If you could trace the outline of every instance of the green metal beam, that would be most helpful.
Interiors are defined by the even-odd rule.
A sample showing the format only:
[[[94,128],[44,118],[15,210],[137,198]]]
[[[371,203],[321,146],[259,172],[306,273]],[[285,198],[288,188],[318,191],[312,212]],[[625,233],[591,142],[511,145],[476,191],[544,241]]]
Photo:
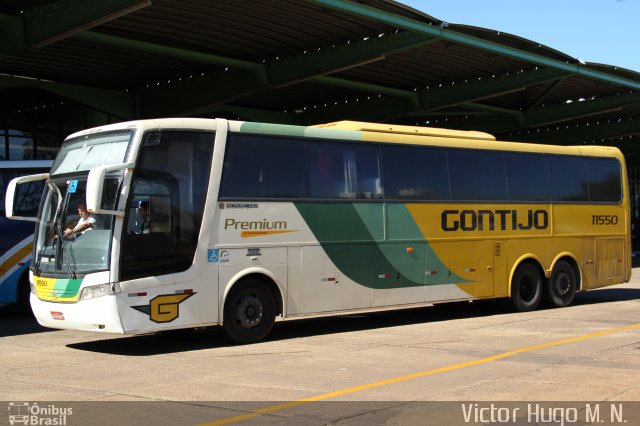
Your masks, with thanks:
[[[552,83],[538,99],[529,106],[525,111],[530,111],[535,109],[543,103],[545,99],[547,99],[558,87],[561,84],[567,79],[565,78],[561,78]]]
[[[184,115],[192,116],[196,115],[200,116],[205,115],[215,116],[215,113],[222,112],[226,112],[237,115],[239,117],[244,120],[251,121],[264,122],[282,124],[297,124],[295,118],[295,113],[288,113],[277,111],[254,108],[235,106],[223,104],[216,105],[209,105],[206,109],[200,108],[185,112]]]
[[[318,78],[315,81],[332,86],[342,87],[375,95],[381,94],[386,96],[377,100],[378,106],[373,102],[367,106],[368,110],[375,111],[374,115],[380,122],[403,115],[430,115],[432,111],[448,107],[459,105],[463,107],[469,105],[469,109],[475,110],[485,107],[481,104],[469,104],[470,102],[502,95],[523,90],[531,86],[557,80],[566,77],[566,73],[541,69],[535,69],[502,76],[430,89],[417,92],[403,90],[377,85],[327,77]],[[309,117],[305,118],[305,122],[317,122],[338,120],[345,113],[354,115],[341,105],[331,112],[332,108],[324,109],[319,112],[309,111]],[[518,117],[518,122],[522,122],[522,113],[518,111],[502,110],[497,112],[494,108],[493,113],[505,113]],[[393,108],[390,104],[388,96],[402,98],[404,102],[392,101]],[[469,114],[460,111],[460,115]]]
[[[398,89],[380,85],[358,81],[329,77],[318,77],[314,82],[333,87],[337,87],[366,93],[373,96],[382,95],[407,99],[415,108],[419,108],[419,98],[417,93],[408,90]]]
[[[549,106],[530,111],[525,114],[525,126],[530,127],[534,127],[577,118],[585,117],[611,111],[619,110],[623,107],[636,104],[640,104],[640,91],[628,94],[611,96],[592,100],[579,101],[575,101],[571,103]]]
[[[160,44],[136,40],[128,38],[110,35],[94,31],[88,31],[74,35],[73,38],[82,41],[152,54],[196,63],[213,65],[253,71],[257,74],[262,76],[266,82],[266,65],[218,55],[168,46]]]
[[[60,0],[32,10],[28,10],[21,16],[0,14],[0,56],[14,55],[31,48],[40,48],[78,33],[151,5],[151,0]]]
[[[508,136],[511,140],[541,142],[539,143],[562,144],[569,145],[595,141],[597,143],[604,139],[605,140],[627,136],[640,135],[640,119],[628,119],[618,121],[603,123],[594,122],[589,125],[583,125],[579,127],[571,126],[558,129],[541,129],[538,131],[530,131],[529,133],[515,134]]]
[[[480,117],[464,120],[465,125],[470,129],[484,130],[493,133],[505,133],[523,127],[537,127],[601,114],[620,110],[626,106],[640,104],[640,92],[634,92],[629,94],[612,96],[585,101],[577,101],[570,103],[550,106],[523,113],[521,121],[509,110],[504,111],[503,117],[498,117],[494,120],[489,120]],[[471,115],[465,111],[459,111],[459,116]],[[426,118],[431,117],[428,112],[421,117]],[[493,107],[492,112],[501,112]]]
[[[346,103],[339,103],[330,108],[320,107],[306,110],[299,119],[300,123],[309,125],[314,124],[318,124],[342,120],[369,121],[379,122],[389,119],[389,111],[410,111],[414,108],[413,104],[409,98],[387,96],[380,98],[376,97],[372,99],[364,99],[357,101]]]
[[[433,115],[428,113],[420,117],[416,116],[415,121],[430,121],[430,125],[434,127],[440,127],[464,130],[475,130],[487,132],[493,134],[497,134],[506,129],[516,129],[521,127],[516,116],[510,115],[495,115],[497,114],[488,115],[484,110],[476,114],[459,110],[457,120],[455,115],[449,115],[445,116],[446,122],[438,111]]]
[[[316,124],[348,119],[363,121],[383,121],[392,117],[407,114],[419,108],[419,96],[416,92],[363,82],[331,77],[319,77],[313,82],[333,87],[337,87],[355,91],[362,92],[362,96],[350,101],[336,102],[332,105],[309,108],[299,117],[299,121],[304,124]]]
[[[252,71],[244,70],[239,70],[231,72],[219,72],[179,82],[168,87],[143,89],[140,93],[141,118],[147,118],[188,114],[194,111],[207,110],[220,104],[232,101],[237,97],[261,90],[265,88],[265,82]]]
[[[516,119],[519,125],[522,125],[524,122],[524,115],[521,111],[504,108],[485,104],[475,103],[464,103],[464,107],[474,110],[482,112],[488,112],[501,115],[512,116]]]
[[[29,46],[24,39],[24,26],[22,18],[5,14],[0,14],[0,61],[2,57],[18,53],[29,48]]]
[[[352,68],[385,59],[386,55],[391,55],[395,53],[436,41],[433,37],[405,32],[391,34],[368,38],[358,41],[304,54],[292,56],[273,63],[269,67],[269,83],[274,86],[279,87]]]
[[[512,74],[468,82],[463,84],[449,85],[445,87],[426,90],[420,93],[420,108],[429,111],[448,107],[467,102],[472,102],[493,97],[524,90],[528,87],[565,78],[569,76],[566,72],[543,69],[534,69]]]
[[[585,68],[578,64],[571,64],[531,53],[450,30],[420,22],[358,3],[345,0],[304,0],[317,6],[325,7],[330,9],[379,22],[398,28],[438,38],[450,42],[486,51],[490,53],[511,58],[546,67],[550,69],[571,73],[637,90],[640,90],[640,82]]]
[[[130,93],[123,91],[109,90],[79,85],[60,83],[48,81],[4,75],[0,75],[0,90],[29,87],[37,88],[46,91],[82,104],[97,110],[125,119],[132,118],[133,106],[132,98]]]
[[[323,84],[340,85],[352,87],[358,86],[364,90],[372,89],[365,83],[353,82],[327,77],[326,73],[332,73],[383,58],[387,55],[429,43],[431,39],[421,35],[417,36],[402,32],[390,34],[320,50],[312,53],[305,53],[264,65],[247,62],[235,63],[240,69],[233,69],[180,83],[170,88],[157,89],[153,88],[142,91],[143,116],[156,116],[172,114],[176,111],[206,110],[211,107],[250,93],[269,88],[281,87],[305,80],[313,79]],[[392,92],[397,95],[416,97],[414,93],[391,88],[382,88],[385,92]],[[164,49],[165,54],[176,57],[180,55],[191,55],[191,53],[181,53],[168,49]],[[148,49],[154,46],[136,43],[133,48]],[[212,61],[224,63],[224,57],[208,58]],[[171,104],[162,103],[161,99],[171,98]],[[111,43],[115,38],[100,38]],[[192,59],[197,59],[199,55],[193,55]],[[158,51],[160,47],[156,46],[154,51]]]
[[[151,5],[151,0],[60,0],[32,10],[25,12],[25,41],[32,46],[39,48],[63,39],[71,35],[110,21]]]

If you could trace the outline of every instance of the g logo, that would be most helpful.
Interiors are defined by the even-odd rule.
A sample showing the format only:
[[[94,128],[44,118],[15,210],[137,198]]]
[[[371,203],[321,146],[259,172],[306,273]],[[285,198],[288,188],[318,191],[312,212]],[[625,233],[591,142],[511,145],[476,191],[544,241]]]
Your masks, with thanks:
[[[189,293],[185,294],[162,295],[156,297],[150,301],[150,319],[157,323],[165,323],[170,322],[179,317],[179,304],[194,294],[195,293]]]

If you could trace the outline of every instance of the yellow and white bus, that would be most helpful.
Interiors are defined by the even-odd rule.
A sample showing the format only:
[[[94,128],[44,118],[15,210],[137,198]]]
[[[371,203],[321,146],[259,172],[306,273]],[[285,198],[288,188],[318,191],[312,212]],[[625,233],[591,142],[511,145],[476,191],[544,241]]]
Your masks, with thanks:
[[[208,119],[176,119],[171,118],[114,124],[73,134],[65,141],[46,179],[45,194],[38,214],[31,276],[32,286],[31,305],[38,320],[43,326],[117,333],[144,333],[163,330],[220,325],[234,342],[247,343],[265,339],[277,318],[475,299],[508,299],[517,311],[534,310],[542,301],[557,308],[571,304],[576,292],[629,281],[631,260],[627,177],[623,155],[615,147],[568,147],[502,142],[485,133],[355,122],[342,122],[306,127]],[[64,235],[76,223],[75,213],[84,202],[95,221],[90,229]],[[36,178],[19,178],[12,181],[7,196],[7,215],[13,216],[12,197],[18,185]]]

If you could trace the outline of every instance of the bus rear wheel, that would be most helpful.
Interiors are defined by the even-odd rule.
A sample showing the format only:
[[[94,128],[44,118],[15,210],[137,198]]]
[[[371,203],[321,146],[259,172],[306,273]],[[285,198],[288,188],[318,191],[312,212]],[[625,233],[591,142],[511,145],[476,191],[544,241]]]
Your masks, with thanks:
[[[552,307],[563,307],[567,306],[573,301],[577,288],[577,282],[575,269],[567,262],[560,259],[554,267],[547,285],[544,290],[544,299],[546,304]]]
[[[254,343],[263,340],[271,330],[275,321],[275,304],[272,296],[268,289],[260,282],[256,280],[246,280],[236,285],[230,292],[225,303],[223,329],[227,337],[235,343],[243,344]]]
[[[511,307],[518,312],[523,312],[535,310],[539,304],[542,297],[542,277],[537,267],[530,263],[523,263],[517,268],[512,280],[511,291]]]

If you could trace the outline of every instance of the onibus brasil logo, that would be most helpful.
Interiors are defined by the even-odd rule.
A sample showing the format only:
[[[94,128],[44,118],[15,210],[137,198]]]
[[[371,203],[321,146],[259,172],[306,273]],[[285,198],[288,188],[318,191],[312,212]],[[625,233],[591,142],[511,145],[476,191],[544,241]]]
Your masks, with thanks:
[[[14,425],[20,424],[27,425],[41,425],[62,426],[67,425],[67,420],[73,413],[73,409],[69,407],[60,407],[53,404],[48,404],[41,407],[38,403],[20,402],[10,402],[8,406],[9,424]]]

